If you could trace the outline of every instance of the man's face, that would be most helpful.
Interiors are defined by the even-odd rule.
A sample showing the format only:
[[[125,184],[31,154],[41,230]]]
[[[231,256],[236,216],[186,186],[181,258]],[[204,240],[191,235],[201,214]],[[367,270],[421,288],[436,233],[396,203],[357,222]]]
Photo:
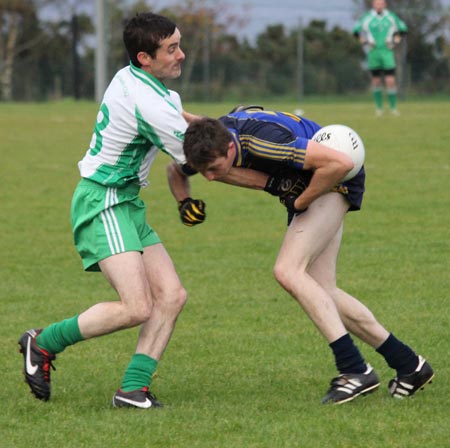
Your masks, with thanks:
[[[226,176],[229,172],[232,167],[236,152],[235,148],[234,143],[230,142],[226,156],[219,157],[209,164],[205,169],[200,172],[205,177],[210,181],[215,180],[219,180]]]
[[[185,60],[185,55],[180,46],[181,34],[177,27],[173,35],[161,41],[161,44],[156,53],[155,58],[152,58],[144,53],[146,56],[141,63],[143,69],[157,78],[162,81],[168,79],[173,79],[179,77],[181,74],[181,63]]]
[[[386,6],[385,0],[374,0],[373,3],[373,8],[377,13],[381,13],[384,9]]]

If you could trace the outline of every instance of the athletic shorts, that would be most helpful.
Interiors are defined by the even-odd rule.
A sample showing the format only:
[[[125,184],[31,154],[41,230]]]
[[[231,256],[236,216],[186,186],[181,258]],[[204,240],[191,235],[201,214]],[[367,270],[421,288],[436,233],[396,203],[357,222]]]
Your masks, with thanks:
[[[379,69],[384,70],[390,70],[396,67],[395,59],[393,50],[386,48],[375,48],[370,50],[368,54],[368,68],[370,71]]]
[[[390,69],[385,69],[387,70],[381,69],[376,69],[370,70],[371,75],[374,77],[391,76],[395,76],[396,69],[394,68]]]
[[[122,188],[115,188],[107,187],[86,179],[82,179],[76,188],[72,199],[71,216],[73,235],[76,248],[81,257],[84,269],[88,271],[101,271],[97,262],[113,255],[129,251],[137,251],[142,252],[144,247],[153,245],[161,242],[159,236],[146,222],[146,206],[139,196],[140,186],[132,185]]]
[[[362,205],[363,196],[365,189],[365,171],[363,166],[356,176],[349,180],[344,182],[332,190],[340,193],[344,195],[350,206],[348,211],[353,211],[360,210]]]
[[[349,208],[348,211],[356,211],[361,209],[363,197],[365,189],[365,171],[363,166],[356,176],[349,180],[344,182],[333,188],[332,192],[337,192],[343,195],[346,199],[349,204]],[[288,226],[293,218],[295,214],[288,212]]]

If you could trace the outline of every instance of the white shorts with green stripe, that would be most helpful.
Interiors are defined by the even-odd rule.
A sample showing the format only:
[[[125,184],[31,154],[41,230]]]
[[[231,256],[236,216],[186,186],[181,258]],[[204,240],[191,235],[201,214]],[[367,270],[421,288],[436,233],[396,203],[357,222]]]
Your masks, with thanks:
[[[159,237],[146,221],[146,207],[139,195],[140,187],[134,184],[123,188],[117,188],[107,187],[86,179],[82,179],[77,186],[73,196],[71,210],[71,219],[75,245],[82,259],[84,269],[88,271],[99,271],[98,261],[119,253],[130,251],[138,251],[142,252],[144,247],[162,242]]]

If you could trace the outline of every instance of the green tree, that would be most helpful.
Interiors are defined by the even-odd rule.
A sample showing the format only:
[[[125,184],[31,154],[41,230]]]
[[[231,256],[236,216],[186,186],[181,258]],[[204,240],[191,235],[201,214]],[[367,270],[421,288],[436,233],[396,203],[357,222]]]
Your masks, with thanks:
[[[60,2],[56,0],[13,0],[0,2],[1,37],[0,42],[0,63],[1,91],[3,99],[36,100],[72,95],[76,97],[85,96],[92,96],[92,88],[86,88],[86,83],[94,67],[86,67],[85,62],[92,58],[92,52],[85,38],[94,31],[90,18],[87,14],[77,13],[77,9],[83,4],[83,0],[77,1]]]
[[[279,95],[295,95],[298,90],[298,69],[302,70],[304,82],[304,93],[309,94],[337,94],[359,89],[366,85],[366,77],[360,66],[361,50],[350,34],[346,31],[338,27],[328,30],[324,21],[313,21],[303,29],[294,29],[287,35],[282,25],[269,26],[266,31],[258,36],[256,54],[257,54],[258,80],[267,92]],[[298,60],[298,54],[303,54],[303,60]],[[298,33],[303,33],[303,39],[299,39]],[[302,51],[297,47],[302,44]]]
[[[0,3],[0,97],[4,100],[9,101],[13,99],[13,72],[19,56],[26,54],[43,42],[44,38],[39,29],[37,22],[35,4],[30,0],[2,0]]]
[[[275,24],[277,25],[268,26],[265,31],[258,36],[256,50],[257,52],[259,79],[262,83],[262,87],[266,90],[278,95],[283,95],[292,91],[293,86],[292,82],[295,71],[295,65],[296,51],[292,41],[286,33],[282,24]]]
[[[42,53],[43,65],[47,67],[49,84],[47,90],[53,89],[53,95],[57,97],[61,95],[72,96],[76,99],[92,95],[92,81],[90,75],[93,71],[92,60],[92,52],[88,38],[94,31],[91,15],[86,11],[90,3],[86,0],[67,0],[63,2],[56,0],[46,0],[46,8],[51,11],[51,15],[44,12],[42,15],[45,26],[51,40],[48,46]]]
[[[325,22],[316,20],[311,22],[304,32],[305,50],[304,63],[305,93],[334,94],[340,94],[352,91],[357,91],[366,86],[366,76],[360,64],[363,53],[359,45],[348,32],[338,27],[334,27],[331,31],[327,31]]]

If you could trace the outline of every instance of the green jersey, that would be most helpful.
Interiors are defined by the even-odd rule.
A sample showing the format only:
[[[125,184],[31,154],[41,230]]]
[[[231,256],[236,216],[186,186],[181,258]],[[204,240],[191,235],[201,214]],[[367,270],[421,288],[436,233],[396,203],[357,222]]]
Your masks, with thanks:
[[[373,9],[362,16],[353,29],[353,34],[364,34],[370,47],[379,49],[386,48],[391,48],[393,43],[393,37],[395,33],[402,33],[407,31],[407,25],[395,14],[385,8],[381,14],[379,14]]]
[[[130,184],[137,184],[143,187],[148,184],[147,178],[151,166],[157,153],[161,150],[181,164],[186,163],[182,146],[187,124],[182,115],[181,99],[177,93],[167,89],[163,83],[148,73],[130,64],[116,74],[105,93],[97,118],[89,149],[78,165],[81,176],[108,187],[122,188]]]

